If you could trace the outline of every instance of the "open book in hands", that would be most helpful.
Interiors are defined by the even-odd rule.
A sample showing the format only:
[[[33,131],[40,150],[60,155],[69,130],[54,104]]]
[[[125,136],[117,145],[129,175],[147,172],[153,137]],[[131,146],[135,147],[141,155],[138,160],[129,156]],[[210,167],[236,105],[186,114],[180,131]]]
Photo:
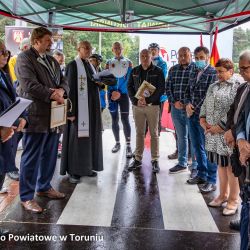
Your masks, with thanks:
[[[139,99],[151,96],[154,92],[156,89],[157,88],[148,82],[144,80],[140,87],[139,88],[135,96],[138,100]]]

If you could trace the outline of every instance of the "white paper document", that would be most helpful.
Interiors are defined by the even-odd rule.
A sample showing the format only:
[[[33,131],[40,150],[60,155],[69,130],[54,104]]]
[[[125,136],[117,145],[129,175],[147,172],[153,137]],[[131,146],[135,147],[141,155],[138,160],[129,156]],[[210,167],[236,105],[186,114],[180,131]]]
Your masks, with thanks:
[[[51,113],[50,124],[50,128],[53,128],[66,124],[67,120],[67,99],[65,99],[64,102],[64,104],[58,104],[57,101],[52,101],[51,104]]]
[[[13,124],[23,112],[32,102],[31,100],[26,99],[18,97],[16,100],[16,102],[14,103],[5,111],[3,113],[0,117],[0,126],[7,127],[11,127]]]

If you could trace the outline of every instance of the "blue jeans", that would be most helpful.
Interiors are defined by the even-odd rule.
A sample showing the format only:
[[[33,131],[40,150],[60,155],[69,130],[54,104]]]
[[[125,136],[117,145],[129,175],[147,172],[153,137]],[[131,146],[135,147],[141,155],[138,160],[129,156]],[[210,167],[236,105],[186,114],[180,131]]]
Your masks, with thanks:
[[[176,109],[174,106],[174,105],[171,104],[171,113],[175,128],[177,136],[178,159],[178,164],[183,167],[185,167],[187,166],[188,154],[188,130],[187,119],[185,110]]]
[[[177,109],[171,103],[171,114],[174,124],[177,136],[178,159],[178,164],[181,166],[185,167],[187,166],[188,156],[188,132],[189,134],[188,127],[188,122],[185,110],[181,110]],[[192,169],[197,169],[197,162],[194,155],[194,150],[191,142],[190,148],[191,146],[192,164]]]
[[[247,202],[242,202],[241,216],[240,221],[240,231],[241,241],[240,250],[247,250],[248,248],[249,238],[248,233],[249,235],[249,203]]]
[[[198,172],[197,176],[201,178],[209,183],[214,184],[216,183],[217,165],[208,161],[205,149],[205,137],[203,128],[200,125],[199,121],[199,117],[197,114],[193,114],[189,119],[188,117],[188,124],[190,133],[190,137],[193,147],[195,156],[198,164],[197,168]]]
[[[192,161],[191,169],[197,170],[198,164],[196,158],[193,144],[190,138],[190,143],[189,147],[190,146]],[[190,130],[189,132],[189,138],[190,136]],[[188,125],[188,130],[189,130],[189,126]],[[187,123],[188,124],[188,120]]]

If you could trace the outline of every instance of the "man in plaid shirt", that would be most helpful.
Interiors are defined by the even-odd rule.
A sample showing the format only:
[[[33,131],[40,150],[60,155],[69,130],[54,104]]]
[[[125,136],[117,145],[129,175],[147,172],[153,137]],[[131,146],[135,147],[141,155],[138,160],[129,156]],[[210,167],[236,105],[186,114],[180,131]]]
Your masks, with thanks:
[[[202,105],[205,98],[208,87],[217,80],[216,75],[216,70],[209,63],[209,50],[205,47],[197,47],[194,51],[196,68],[193,69],[190,75],[189,86],[185,94],[185,98],[186,110],[188,118],[189,127],[191,139],[194,148],[195,154],[198,164],[198,172],[196,178],[191,178],[186,182],[189,184],[205,184],[200,189],[201,192],[206,193],[216,190],[215,182],[216,184],[216,174],[217,168],[216,164],[212,164],[208,161],[205,150],[205,138],[204,131],[199,122],[199,117],[200,109]]]
[[[169,72],[168,78],[166,84],[166,93],[171,106],[171,113],[172,117],[175,127],[177,135],[178,160],[178,164],[170,169],[168,173],[173,174],[188,170],[187,169],[188,155],[188,122],[185,109],[184,101],[185,93],[189,86],[189,82],[190,74],[195,67],[195,63],[192,60],[191,50],[187,47],[181,47],[178,52],[178,64],[172,67]],[[192,169],[193,177],[195,177],[196,170],[197,166],[197,163],[193,156]]]

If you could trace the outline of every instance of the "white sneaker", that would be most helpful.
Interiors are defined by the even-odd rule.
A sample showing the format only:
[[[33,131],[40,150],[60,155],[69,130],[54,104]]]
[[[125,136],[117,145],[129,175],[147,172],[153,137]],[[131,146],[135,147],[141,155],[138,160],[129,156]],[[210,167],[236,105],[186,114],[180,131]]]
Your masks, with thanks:
[[[8,193],[8,189],[6,187],[2,187],[2,189],[0,189],[0,194]]]

